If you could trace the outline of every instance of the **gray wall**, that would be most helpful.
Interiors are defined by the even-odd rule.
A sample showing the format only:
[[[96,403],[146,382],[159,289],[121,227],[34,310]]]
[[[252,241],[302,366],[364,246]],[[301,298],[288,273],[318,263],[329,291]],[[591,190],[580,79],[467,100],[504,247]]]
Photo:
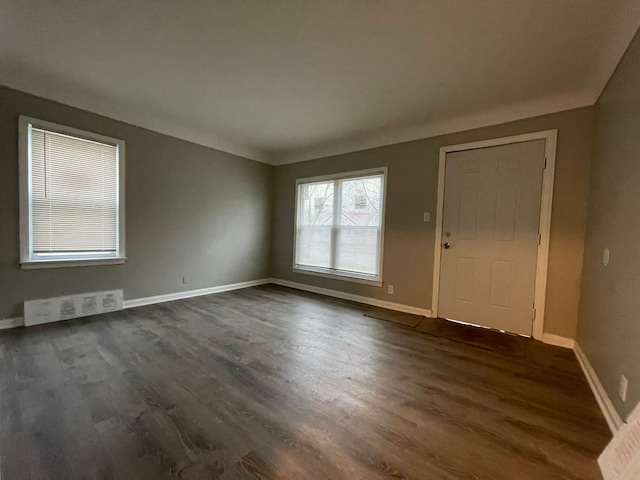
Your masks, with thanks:
[[[636,36],[596,106],[595,138],[584,264],[578,335],[578,342],[586,354],[614,405],[623,419],[640,400],[640,36]],[[617,392],[619,379],[622,373],[629,379],[629,394],[626,403],[621,402]],[[610,264],[605,267],[602,261],[603,248],[609,248],[611,253]]]
[[[275,167],[271,269],[272,277],[428,309],[431,305],[435,222],[423,223],[423,212],[428,211],[435,217],[439,147],[550,129],[559,129],[550,248],[545,331],[575,339],[582,268],[594,113],[590,107],[491,127],[294,164]],[[299,178],[368,168],[388,165],[388,184],[384,260],[384,285],[382,288],[295,273],[291,272],[293,248],[295,180]],[[387,295],[386,284],[394,284],[394,295]]]
[[[125,300],[265,278],[269,276],[269,240],[272,167],[183,141],[9,89],[0,86],[0,319],[21,316],[23,300],[92,291],[123,288]],[[124,265],[27,270],[19,268],[18,114],[26,115],[126,140],[126,251],[128,259]],[[189,275],[190,284],[182,285],[182,275]]]

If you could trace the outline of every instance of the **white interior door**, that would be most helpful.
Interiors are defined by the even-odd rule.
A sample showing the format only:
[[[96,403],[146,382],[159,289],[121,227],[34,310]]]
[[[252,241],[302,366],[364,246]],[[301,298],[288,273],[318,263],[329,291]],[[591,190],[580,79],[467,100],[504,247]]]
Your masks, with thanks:
[[[532,335],[533,311],[543,175],[545,160],[545,139],[449,153],[446,159],[439,302],[439,316],[525,335]]]

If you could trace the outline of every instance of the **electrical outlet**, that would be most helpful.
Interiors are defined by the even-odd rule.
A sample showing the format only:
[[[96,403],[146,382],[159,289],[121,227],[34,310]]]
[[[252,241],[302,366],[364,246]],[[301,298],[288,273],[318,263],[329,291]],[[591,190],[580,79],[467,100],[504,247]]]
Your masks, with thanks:
[[[424,222],[430,222],[430,212],[424,212],[423,216]]]
[[[186,285],[187,284],[189,283],[189,277],[187,276],[183,276],[182,279],[182,283]]]
[[[619,391],[619,395],[622,400],[622,401],[626,401],[628,386],[628,382],[627,378],[623,375],[620,376]]]
[[[394,292],[394,286],[392,285],[388,285],[388,294],[393,294]]]

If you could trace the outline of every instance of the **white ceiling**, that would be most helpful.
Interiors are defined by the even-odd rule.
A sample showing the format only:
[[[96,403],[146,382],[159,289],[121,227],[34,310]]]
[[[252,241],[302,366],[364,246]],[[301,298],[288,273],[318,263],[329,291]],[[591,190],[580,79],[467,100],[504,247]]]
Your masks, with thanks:
[[[239,155],[274,164],[297,161],[472,128],[593,104],[640,24],[640,0],[184,0],[4,0],[0,6],[0,84]]]

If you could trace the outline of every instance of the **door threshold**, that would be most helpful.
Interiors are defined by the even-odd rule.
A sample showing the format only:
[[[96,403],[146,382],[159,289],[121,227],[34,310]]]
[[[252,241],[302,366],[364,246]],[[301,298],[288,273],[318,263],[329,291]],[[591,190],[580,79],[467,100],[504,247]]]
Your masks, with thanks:
[[[499,329],[495,329],[487,326],[466,322],[450,318],[444,318],[444,320],[462,325],[474,327],[496,332],[498,332],[513,336],[516,336],[524,338],[531,339],[531,335],[527,335],[510,332],[503,330]]]

